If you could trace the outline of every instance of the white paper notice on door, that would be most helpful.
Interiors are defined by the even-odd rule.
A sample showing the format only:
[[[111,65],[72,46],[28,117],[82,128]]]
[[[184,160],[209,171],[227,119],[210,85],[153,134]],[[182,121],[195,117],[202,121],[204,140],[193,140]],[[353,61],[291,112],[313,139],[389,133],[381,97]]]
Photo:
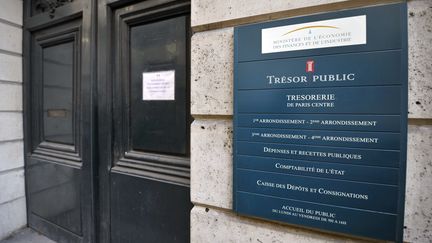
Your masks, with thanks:
[[[175,100],[175,70],[169,70],[167,71],[143,72],[143,100]]]

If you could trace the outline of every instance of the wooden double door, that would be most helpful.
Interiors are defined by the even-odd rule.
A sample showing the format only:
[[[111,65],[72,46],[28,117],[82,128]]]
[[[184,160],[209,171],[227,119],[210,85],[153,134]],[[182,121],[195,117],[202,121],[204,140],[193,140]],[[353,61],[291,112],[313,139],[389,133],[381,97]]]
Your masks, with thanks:
[[[153,0],[143,1],[118,0],[25,0],[24,15],[24,71],[25,161],[28,223],[30,227],[59,242],[189,242],[189,217],[191,206],[189,191],[189,129],[191,121],[189,107],[189,49],[190,4],[186,1]]]

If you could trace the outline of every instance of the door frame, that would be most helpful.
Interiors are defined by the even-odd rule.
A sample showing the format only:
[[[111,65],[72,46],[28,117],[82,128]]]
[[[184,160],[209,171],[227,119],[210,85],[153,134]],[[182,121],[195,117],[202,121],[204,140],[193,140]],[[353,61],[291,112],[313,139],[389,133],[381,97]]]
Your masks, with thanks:
[[[96,202],[95,185],[96,174],[97,154],[95,149],[97,146],[97,139],[95,127],[96,123],[96,103],[97,99],[96,86],[96,27],[96,0],[75,0],[57,8],[53,11],[44,12],[36,15],[32,15],[32,1],[23,1],[23,115],[24,149],[25,173],[26,178],[28,177],[27,170],[33,151],[32,130],[36,128],[32,126],[32,87],[31,82],[32,76],[31,59],[33,32],[52,26],[70,21],[77,18],[81,18],[81,51],[79,68],[81,72],[80,80],[80,85],[81,103],[90,105],[80,106],[82,115],[79,120],[83,124],[80,129],[81,136],[80,147],[86,148],[86,152],[82,153],[81,162],[81,184],[80,188],[81,200],[80,206],[81,210],[81,218],[82,236],[79,241],[82,242],[96,242],[95,225],[95,212],[94,207]],[[32,215],[31,209],[27,205],[27,219],[28,225],[32,225],[43,231],[42,233],[55,235],[60,239],[66,241],[75,241],[76,239],[69,236],[64,229],[57,228],[41,219],[35,219]],[[26,179],[26,204],[29,205],[29,187]]]

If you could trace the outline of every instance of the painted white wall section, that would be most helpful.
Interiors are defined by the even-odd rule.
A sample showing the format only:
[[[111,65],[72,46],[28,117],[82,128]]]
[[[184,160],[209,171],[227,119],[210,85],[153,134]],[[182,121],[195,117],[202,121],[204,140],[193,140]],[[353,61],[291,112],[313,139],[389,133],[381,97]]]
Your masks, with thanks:
[[[23,0],[2,0],[0,4],[0,114],[0,240],[26,225],[26,207],[24,179],[23,136],[22,95],[22,24]]]

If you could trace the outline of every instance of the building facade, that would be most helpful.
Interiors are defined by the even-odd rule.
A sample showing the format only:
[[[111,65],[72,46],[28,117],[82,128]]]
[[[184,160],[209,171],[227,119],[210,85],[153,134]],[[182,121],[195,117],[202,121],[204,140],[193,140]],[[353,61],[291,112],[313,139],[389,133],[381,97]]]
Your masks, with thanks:
[[[233,127],[234,27],[244,25],[330,12],[397,3],[401,1],[384,0],[244,1],[208,1],[124,1],[120,0],[80,1],[64,1],[52,8],[40,1],[5,0],[0,9],[0,91],[0,240],[27,225],[59,242],[346,242],[366,242],[370,240],[237,215],[233,210]],[[407,0],[408,38],[408,136],[404,232],[404,242],[432,242],[432,3],[428,0]],[[133,101],[144,101],[141,84],[145,78],[141,73],[149,74],[160,71],[175,70],[175,108],[163,105],[151,106]],[[37,93],[42,87],[46,93]],[[138,113],[149,114],[146,118]],[[64,78],[64,83],[55,83]],[[164,96],[163,100],[173,100]]]

